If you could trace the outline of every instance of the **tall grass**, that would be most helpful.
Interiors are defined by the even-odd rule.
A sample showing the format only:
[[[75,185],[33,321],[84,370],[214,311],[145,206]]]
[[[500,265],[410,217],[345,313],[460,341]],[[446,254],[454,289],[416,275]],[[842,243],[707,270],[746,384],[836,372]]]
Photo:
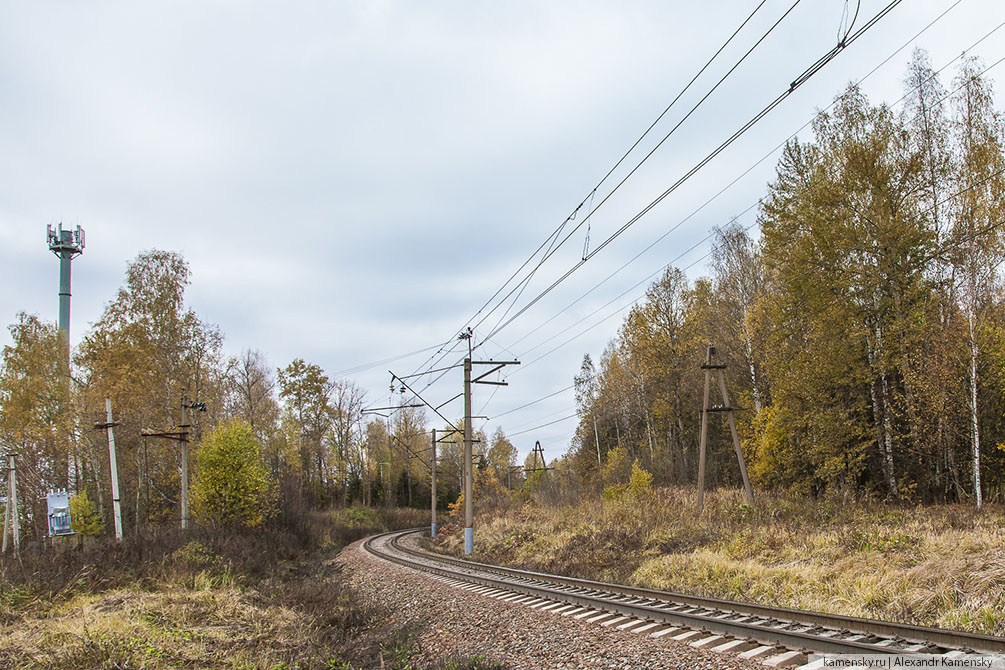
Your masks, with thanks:
[[[27,548],[18,560],[8,554],[0,565],[0,667],[55,668],[162,668],[182,666],[240,668],[413,668],[418,654],[415,630],[401,630],[384,606],[351,590],[330,559],[347,544],[368,534],[419,525],[425,517],[417,510],[359,509],[286,514],[266,528],[239,530],[196,528],[187,531],[151,531],[118,544],[110,541],[73,549]],[[476,659],[452,659],[429,667],[495,668]]]
[[[755,505],[746,505],[741,491],[719,490],[707,495],[704,514],[695,513],[695,493],[684,488],[658,489],[643,497],[625,496],[615,500],[587,499],[573,505],[547,505],[536,502],[477,515],[475,537],[479,559],[578,576],[702,595],[1005,635],[1005,509],[988,505],[980,514],[963,505],[919,506],[888,504],[871,498],[837,494],[816,498],[777,494],[760,494]],[[462,537],[448,526],[435,544],[441,550],[460,554]]]

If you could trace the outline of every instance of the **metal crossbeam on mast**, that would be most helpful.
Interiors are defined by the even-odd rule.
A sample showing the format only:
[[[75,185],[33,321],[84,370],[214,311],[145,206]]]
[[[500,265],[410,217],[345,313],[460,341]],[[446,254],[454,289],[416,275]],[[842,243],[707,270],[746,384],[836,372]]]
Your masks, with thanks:
[[[464,360],[464,491],[465,509],[464,552],[469,555],[473,553],[474,544],[473,535],[473,483],[472,450],[473,439],[472,432],[471,389],[472,384],[508,385],[506,382],[485,381],[484,377],[500,370],[509,365],[519,365],[520,361],[473,361],[471,357],[471,339],[473,333],[469,330],[460,335],[460,339],[467,339],[469,349],[468,356]],[[484,374],[472,379],[472,371],[474,365],[490,365],[495,366]]]

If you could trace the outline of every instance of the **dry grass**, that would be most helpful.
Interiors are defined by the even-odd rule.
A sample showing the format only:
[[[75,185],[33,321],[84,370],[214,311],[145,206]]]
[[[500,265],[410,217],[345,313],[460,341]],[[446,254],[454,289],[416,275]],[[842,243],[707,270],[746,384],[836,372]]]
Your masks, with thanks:
[[[989,505],[979,516],[973,508],[957,505],[922,507],[895,505],[848,497],[803,498],[781,495],[761,495],[754,507],[746,505],[739,491],[716,491],[706,498],[706,513],[696,516],[693,492],[680,489],[659,489],[643,500],[591,500],[568,506],[527,505],[480,516],[476,525],[477,558],[535,569],[716,597],[1005,635],[1005,509]],[[448,526],[438,537],[438,548],[458,555],[463,541],[456,529]]]
[[[419,511],[351,509],[330,513],[304,515],[293,528],[283,527],[238,534],[203,531],[152,535],[140,543],[94,547],[86,551],[52,552],[24,556],[24,568],[7,565],[0,584],[0,667],[37,668],[171,668],[184,667],[243,668],[412,668],[418,651],[413,641],[418,631],[400,630],[380,604],[361,597],[347,587],[331,560],[346,543],[387,528],[416,526],[425,519]],[[441,662],[437,668],[488,668],[478,658]],[[145,560],[133,562],[141,552]]]

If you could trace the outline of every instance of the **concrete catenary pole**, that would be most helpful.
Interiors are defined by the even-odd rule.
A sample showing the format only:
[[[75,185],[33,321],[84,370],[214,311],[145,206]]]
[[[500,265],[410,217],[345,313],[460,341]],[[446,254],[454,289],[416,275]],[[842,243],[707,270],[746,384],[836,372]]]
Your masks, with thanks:
[[[436,482],[437,448],[437,432],[435,428],[432,431],[432,446],[431,469],[431,538],[435,538],[437,530],[437,522],[436,515],[437,505]]]
[[[464,359],[464,435],[463,439],[464,445],[464,459],[463,463],[464,475],[465,526],[464,531],[464,554],[473,554],[473,493],[471,407],[471,383],[472,361],[470,356]]]
[[[122,519],[121,514],[119,485],[117,469],[117,460],[112,412],[110,395],[106,395],[105,408],[106,406],[106,417],[109,451],[110,473],[112,492],[113,512],[116,541],[122,541],[123,537]]]

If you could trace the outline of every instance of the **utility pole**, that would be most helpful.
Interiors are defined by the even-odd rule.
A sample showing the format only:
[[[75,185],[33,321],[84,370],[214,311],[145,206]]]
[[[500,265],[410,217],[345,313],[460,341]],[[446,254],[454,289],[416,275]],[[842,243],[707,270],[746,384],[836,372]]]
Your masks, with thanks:
[[[468,356],[463,360],[464,384],[462,395],[464,399],[464,423],[463,432],[463,463],[461,475],[461,485],[464,499],[465,516],[464,539],[465,554],[473,554],[473,483],[472,450],[473,441],[472,430],[472,419],[485,417],[473,417],[471,413],[471,384],[485,384],[501,386],[508,386],[508,382],[498,381],[488,381],[484,378],[507,366],[519,364],[519,361],[472,361],[472,331],[469,327],[457,337],[461,340],[468,340]],[[439,410],[448,403],[456,400],[457,396],[438,406],[434,406],[426,401],[406,383],[406,379],[428,373],[428,372],[401,377],[391,372],[393,393],[395,379],[405,388],[443,419],[448,425],[454,426]],[[494,367],[477,377],[471,378],[474,365],[490,365]],[[453,369],[457,365],[453,365],[441,370]]]
[[[754,498],[736,428],[734,412],[738,409],[731,406],[724,377],[725,364],[715,364],[716,348],[710,344],[707,349],[706,361],[700,366],[705,372],[705,377],[700,439],[697,510],[699,514],[703,511],[706,457],[708,413],[713,412],[726,412],[731,432],[734,447],[748,503],[753,504]],[[712,371],[716,371],[723,402],[722,406],[710,406],[709,402]]]
[[[474,383],[504,386],[508,385],[508,382],[486,381],[484,378],[500,370],[507,365],[517,365],[520,361],[509,361],[503,362],[491,361],[473,361],[471,357],[472,348],[471,343],[473,332],[469,329],[460,335],[459,339],[468,340],[469,355],[464,360],[464,434],[464,494],[465,506],[464,553],[469,555],[473,553],[473,502],[472,435],[471,388]],[[493,365],[492,369],[472,379],[472,370],[474,365]]]
[[[123,533],[120,502],[120,497],[117,467],[117,459],[114,434],[114,427],[119,424],[113,420],[110,395],[106,395],[105,403],[106,413],[106,423],[95,423],[94,429],[106,429],[109,448],[110,475],[113,498],[113,514],[116,540],[121,542],[123,538]]]
[[[384,507],[390,507],[388,494],[389,482],[389,470],[390,462],[378,462],[378,468],[380,477],[383,483],[386,480],[384,475],[385,469],[383,466],[388,466],[388,473],[387,482],[384,487]]]
[[[10,534],[13,544],[15,553],[19,553],[19,518],[17,506],[17,498],[16,477],[15,454],[11,453],[9,457],[8,482],[8,489],[7,504],[5,510],[4,528],[2,546],[2,552],[5,553],[8,545],[8,529]]]
[[[463,443],[464,449],[463,462],[464,484],[463,492],[465,505],[464,547],[464,553],[469,555],[473,553],[473,491],[471,409],[471,383],[472,361],[469,355],[464,361],[463,375],[464,385],[464,410]]]
[[[516,465],[507,466],[507,489],[512,492],[512,481],[511,481],[513,470],[523,470],[522,466]]]
[[[434,427],[432,434],[431,479],[431,538],[435,538],[437,529],[436,515],[437,505],[436,482],[437,446],[437,430]]]
[[[546,471],[554,468],[547,467],[546,460],[543,452],[543,448],[539,441],[535,441],[535,446],[532,451],[533,463],[533,468],[524,468],[524,471],[531,473],[531,477],[528,479],[530,492],[533,492],[533,485],[536,478],[536,473],[540,471]],[[537,464],[539,456],[542,463],[540,467]]]
[[[146,430],[141,431],[141,435],[145,437],[156,437],[174,440],[181,443],[181,496],[180,505],[181,527],[184,530],[188,528],[189,516],[189,507],[188,502],[189,494],[188,473],[189,469],[188,428],[192,427],[188,420],[188,410],[194,410],[202,412],[206,412],[206,406],[204,402],[190,402],[185,390],[181,397],[181,421],[178,427],[181,430],[173,431],[157,432]]]
[[[438,443],[446,443],[457,444],[453,439],[446,440],[447,437],[451,437],[458,432],[456,429],[447,430],[441,437],[437,437],[437,429],[432,429],[432,448],[431,471],[431,500],[432,516],[431,537],[435,538],[437,529],[436,514],[437,503],[436,486],[437,450]]]
[[[186,429],[190,427],[187,418],[187,403],[188,399],[184,392],[181,398],[181,422],[178,427],[186,431],[185,439],[181,443],[181,498],[180,502],[181,524],[181,528],[184,530],[188,528],[189,516],[189,510],[188,506],[189,496],[189,473],[188,434]]]

